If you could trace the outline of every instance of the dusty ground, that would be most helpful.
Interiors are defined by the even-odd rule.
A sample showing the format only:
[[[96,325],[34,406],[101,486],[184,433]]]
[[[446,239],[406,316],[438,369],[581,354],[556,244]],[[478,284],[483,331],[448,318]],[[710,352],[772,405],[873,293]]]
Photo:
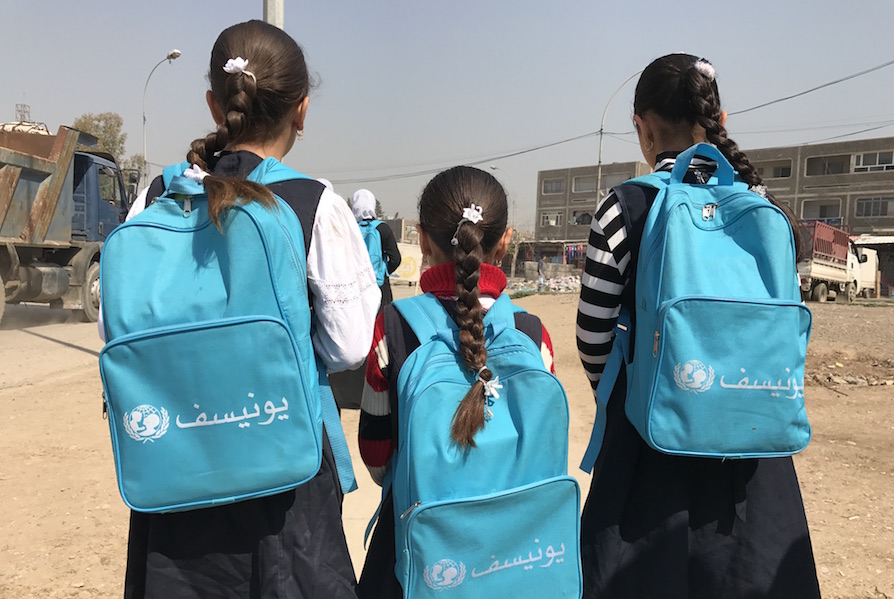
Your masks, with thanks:
[[[102,420],[97,358],[101,346],[93,325],[67,323],[66,314],[35,306],[9,307],[0,331],[0,553],[0,599],[119,597],[122,589],[128,514],[117,493],[106,420]],[[822,589],[826,598],[894,598],[894,358],[894,304],[860,303],[853,305],[813,305],[815,317],[808,362],[808,413],[814,429],[813,442],[795,459],[804,496]],[[521,305],[542,317],[555,342],[557,370],[568,392],[572,410],[571,467],[586,489],[588,480],[576,467],[588,437],[594,409],[587,383],[577,360],[574,339],[575,296],[535,296],[518,300]],[[363,559],[362,534],[378,499],[378,492],[355,457],[361,489],[346,499],[345,523],[351,551],[358,569]],[[344,416],[349,438],[353,443],[357,422],[356,411]]]

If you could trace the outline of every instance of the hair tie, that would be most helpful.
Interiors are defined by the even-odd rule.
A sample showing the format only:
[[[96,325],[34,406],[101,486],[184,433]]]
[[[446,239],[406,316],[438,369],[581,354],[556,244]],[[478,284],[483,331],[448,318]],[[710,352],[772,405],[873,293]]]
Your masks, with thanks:
[[[459,243],[457,237],[459,230],[463,223],[468,222],[475,224],[483,220],[482,207],[473,203],[468,207],[464,208],[463,213],[453,237],[451,240],[451,244],[456,247]]]
[[[230,58],[223,67],[223,70],[229,74],[242,74],[251,77],[257,85],[257,80],[255,76],[252,72],[244,69],[248,65],[248,61],[242,57]]]
[[[694,68],[700,73],[710,80],[710,81],[714,81],[716,76],[716,70],[710,62],[703,58],[699,58],[694,64]]]
[[[765,185],[762,184],[751,187],[750,190],[766,199],[770,199],[768,197],[768,189]]]
[[[203,170],[196,164],[192,164],[190,168],[184,171],[183,176],[187,178],[200,184],[203,184],[203,179],[209,175],[209,173]]]
[[[490,421],[494,417],[490,407],[494,405],[494,399],[499,399],[500,396],[498,390],[504,388],[499,382],[499,377],[497,376],[490,380],[483,380],[481,377],[482,372],[487,369],[486,365],[480,368],[477,373],[476,379],[482,383],[484,388],[484,398],[483,405],[485,421]]]

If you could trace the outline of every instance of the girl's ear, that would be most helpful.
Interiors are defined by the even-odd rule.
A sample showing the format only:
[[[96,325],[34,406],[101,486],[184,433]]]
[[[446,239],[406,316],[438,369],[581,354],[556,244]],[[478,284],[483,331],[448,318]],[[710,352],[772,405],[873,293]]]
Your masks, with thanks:
[[[427,235],[421,227],[417,223],[417,234],[420,247],[423,256],[431,256],[431,242]]]
[[[306,96],[302,102],[298,105],[295,123],[297,131],[304,131],[304,123],[309,103],[309,96]]]
[[[218,126],[224,122],[224,116],[223,111],[217,101],[212,91],[209,89],[206,93],[206,101],[214,121]]]
[[[512,237],[513,231],[512,227],[508,227],[494,248],[491,255],[491,262],[500,262],[506,253]]]

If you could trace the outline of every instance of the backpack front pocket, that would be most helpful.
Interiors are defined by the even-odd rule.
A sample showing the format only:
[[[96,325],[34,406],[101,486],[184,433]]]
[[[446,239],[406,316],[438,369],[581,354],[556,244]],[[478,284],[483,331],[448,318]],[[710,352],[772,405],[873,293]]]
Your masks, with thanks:
[[[652,391],[648,398],[628,397],[628,415],[649,444],[658,450],[673,454],[728,458],[788,456],[803,449],[811,438],[804,405],[805,358],[811,320],[810,310],[798,302],[769,300],[747,301],[699,297],[682,297],[661,309],[653,343],[648,347],[636,347],[634,377],[651,377]],[[648,399],[640,410],[635,407],[639,399]]]
[[[530,485],[484,496],[460,500],[433,502],[412,507],[403,514],[397,514],[399,530],[404,532],[397,538],[402,547],[396,567],[396,573],[404,589],[404,597],[423,598],[427,597],[478,598],[514,596],[525,597],[577,598],[582,592],[579,550],[580,495],[577,483],[572,477],[560,476]]]
[[[100,364],[120,490],[127,505],[138,511],[173,511],[205,507],[279,492],[297,486],[315,475],[321,464],[321,423],[315,373],[306,373],[288,328],[279,319],[264,317],[241,317],[152,330],[115,339],[101,351]]]

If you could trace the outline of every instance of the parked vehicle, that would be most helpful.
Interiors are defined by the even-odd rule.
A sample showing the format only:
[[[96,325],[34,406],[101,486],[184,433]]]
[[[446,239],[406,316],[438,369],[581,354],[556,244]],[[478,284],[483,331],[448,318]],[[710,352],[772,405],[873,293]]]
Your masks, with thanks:
[[[863,297],[867,298],[873,297],[876,291],[876,281],[879,268],[879,264],[878,253],[876,249],[866,247],[856,246],[856,252],[860,259],[860,275],[858,280],[861,288]]]
[[[798,265],[802,299],[823,302],[830,298],[840,297],[850,303],[862,290],[860,273],[861,262],[865,262],[869,256],[858,255],[847,231],[816,220],[805,220],[800,223],[802,238],[802,258]]]
[[[0,289],[4,292],[0,302],[0,319],[3,314],[5,303],[40,302],[72,310],[84,320],[96,322],[99,306],[99,259],[103,242],[108,234],[125,219],[129,205],[123,178],[113,157],[107,153],[76,151],[78,144],[95,147],[98,141],[92,136],[64,126],[60,127],[56,135],[50,135],[44,128],[22,123],[0,125]]]

